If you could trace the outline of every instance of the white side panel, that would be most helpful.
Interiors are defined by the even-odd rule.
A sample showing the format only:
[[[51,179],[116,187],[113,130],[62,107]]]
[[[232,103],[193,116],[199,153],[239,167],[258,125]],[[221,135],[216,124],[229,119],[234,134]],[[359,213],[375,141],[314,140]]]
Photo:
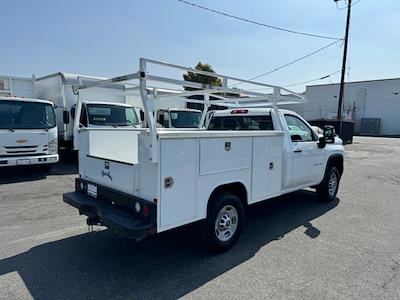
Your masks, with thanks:
[[[21,97],[37,98],[36,97],[34,87],[34,82],[32,78],[23,79],[21,78],[13,78],[11,79],[12,89],[12,96]]]
[[[280,194],[282,183],[282,168],[283,136],[279,137],[255,137],[253,141],[253,157],[252,180],[252,199],[249,203],[254,203]]]
[[[161,206],[160,227],[170,227],[174,224],[178,224],[193,221],[195,216],[196,202],[196,182],[197,176],[196,167],[197,147],[198,143],[196,139],[171,139],[171,140],[161,140],[161,157],[160,161],[161,165],[161,195],[160,204]],[[169,177],[173,179],[173,186],[167,189],[164,185],[164,180]]]
[[[251,186],[251,167],[239,170],[233,170],[222,173],[215,173],[211,174],[203,175],[198,178],[197,194],[196,215],[196,219],[192,221],[203,219],[206,217],[207,205],[210,196],[214,189],[222,185],[233,183],[240,183],[245,187],[248,194],[247,197],[250,198]]]
[[[144,199],[151,201],[155,198],[159,198],[159,182],[160,178],[159,173],[159,164],[152,163],[150,160],[150,136],[145,134],[140,134],[139,137],[139,155],[138,153],[139,161],[140,175],[137,179],[139,186],[138,196]],[[159,225],[159,220],[157,220],[157,221]]]
[[[85,166],[84,177],[92,181],[105,186],[130,194],[134,194],[134,183],[135,179],[134,176],[135,172],[134,168],[139,167],[136,165],[132,165],[124,164],[103,159],[94,158],[90,157],[85,157]]]
[[[61,78],[59,75],[39,80],[37,80],[35,84],[36,92],[38,98],[43,99],[49,100],[54,103],[54,105],[59,107],[55,109],[56,115],[56,120],[59,138],[60,140],[64,141],[68,140],[66,129],[68,125],[65,125],[63,121],[63,112],[65,104],[64,99],[61,82]],[[72,124],[72,117],[70,122]]]
[[[251,197],[251,176],[252,154],[252,137],[232,137],[230,138],[204,138],[200,139],[199,152],[200,150],[199,171],[197,193],[196,220],[202,219],[206,217],[207,204],[210,196],[215,189],[222,185],[233,183],[239,183],[243,185],[247,192],[249,200]],[[230,150],[229,145],[225,144],[230,142]]]
[[[244,169],[251,167],[252,143],[252,137],[242,138],[230,138],[218,138],[200,139],[200,173],[201,175]]]
[[[139,131],[128,131],[106,130],[94,130],[89,132],[89,155],[91,156],[123,162],[131,164],[138,164],[138,139]]]

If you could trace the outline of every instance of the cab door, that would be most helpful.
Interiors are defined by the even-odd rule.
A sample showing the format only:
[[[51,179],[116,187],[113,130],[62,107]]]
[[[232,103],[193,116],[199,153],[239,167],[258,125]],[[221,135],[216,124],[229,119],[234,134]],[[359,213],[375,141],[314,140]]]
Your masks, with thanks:
[[[316,135],[303,119],[295,115],[285,114],[284,116],[291,140],[292,152],[292,178],[291,183],[292,187],[298,187],[306,185],[313,185],[318,184],[324,171],[324,149],[320,149],[318,146],[318,140]]]

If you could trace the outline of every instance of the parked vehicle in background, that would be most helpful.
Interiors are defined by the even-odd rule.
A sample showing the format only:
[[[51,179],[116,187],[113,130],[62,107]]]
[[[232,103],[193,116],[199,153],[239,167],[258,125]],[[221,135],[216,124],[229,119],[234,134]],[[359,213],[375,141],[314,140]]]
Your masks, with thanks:
[[[140,123],[139,119],[137,115],[134,107],[128,104],[119,103],[97,102],[88,102],[84,101],[86,102],[82,102],[82,108],[80,120],[80,125],[84,127],[92,127],[90,128],[107,126],[118,127],[138,127]],[[71,109],[71,115],[74,120],[75,114],[75,104]]]
[[[235,243],[243,228],[246,206],[307,187],[315,187],[323,201],[333,201],[336,197],[343,168],[343,146],[341,140],[335,137],[332,131],[326,131],[320,138],[303,118],[291,111],[278,110],[278,103],[303,101],[303,97],[284,88],[202,71],[162,62],[141,58],[139,72],[121,77],[111,78],[110,83],[128,79],[138,79],[148,128],[79,128],[77,123],[74,128],[79,136],[79,175],[75,182],[75,191],[64,194],[64,201],[78,209],[80,214],[87,215],[87,225],[104,225],[121,235],[141,240],[147,236],[198,221],[202,228],[199,236],[212,251],[225,251]],[[156,128],[155,107],[147,92],[147,82],[165,83],[198,89],[205,95],[202,122],[206,119],[206,113],[211,104],[209,94],[233,93],[238,91],[228,88],[232,83],[227,80],[255,85],[257,92],[242,89],[238,98],[221,98],[220,104],[213,101],[212,105],[235,106],[231,109],[214,113],[207,130],[202,124],[197,128],[181,130],[166,128]],[[224,86],[218,87],[154,75],[148,72],[148,65],[193,72],[208,76],[221,78]],[[101,85],[104,81],[80,87],[80,92]],[[240,108],[245,105],[257,105],[265,108]],[[257,91],[270,88],[273,93],[261,93]],[[194,92],[182,91],[180,96],[185,97]],[[264,106],[273,105],[273,109]],[[83,104],[79,100],[78,107]]]
[[[91,90],[81,96],[85,98],[79,119],[82,126],[131,126],[138,127],[140,122],[138,120],[137,109],[134,109],[135,103],[139,103],[140,98],[138,93],[128,93],[129,86],[122,84],[113,84],[112,92],[104,93],[104,86]],[[74,149],[73,138],[74,140],[73,120],[75,117],[75,107],[77,100],[77,96],[71,87],[104,79],[100,77],[87,76],[60,72],[36,79],[35,84],[37,96],[44,99],[48,99],[53,102],[56,108],[56,119],[58,131],[58,136],[60,148],[71,150]]]
[[[168,109],[161,109],[157,111],[157,123],[161,126],[165,128],[198,128],[201,120],[202,112],[199,110],[184,108],[170,108]]]
[[[42,165],[44,169],[49,169],[54,163],[58,162],[57,130],[54,107],[52,102],[38,99],[13,97],[0,97],[0,167],[22,165]]]

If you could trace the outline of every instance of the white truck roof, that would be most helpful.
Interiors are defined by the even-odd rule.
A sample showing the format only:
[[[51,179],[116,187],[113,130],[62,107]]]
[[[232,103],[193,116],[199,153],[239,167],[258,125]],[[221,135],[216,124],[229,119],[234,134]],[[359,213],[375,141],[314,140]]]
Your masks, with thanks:
[[[18,101],[31,102],[42,103],[49,104],[53,105],[54,104],[50,101],[41,99],[32,98],[18,97],[10,97],[4,96],[6,97],[0,97],[0,101]]]
[[[162,111],[160,110],[176,111],[183,111],[196,112],[200,112],[201,114],[201,110],[186,108],[161,108],[158,110]]]
[[[240,115],[238,116],[249,115],[263,115],[270,114],[270,112],[274,109],[272,108],[250,108],[242,107],[240,108],[235,108],[231,109],[219,110],[214,111],[213,117],[230,116],[235,116]],[[280,112],[295,114],[297,114],[295,112],[288,110],[283,109],[279,109]],[[232,112],[236,112],[237,113],[232,113]]]
[[[126,107],[133,107],[132,105],[124,103],[113,102],[97,101],[82,101],[82,103],[90,104],[107,105],[121,106]]]

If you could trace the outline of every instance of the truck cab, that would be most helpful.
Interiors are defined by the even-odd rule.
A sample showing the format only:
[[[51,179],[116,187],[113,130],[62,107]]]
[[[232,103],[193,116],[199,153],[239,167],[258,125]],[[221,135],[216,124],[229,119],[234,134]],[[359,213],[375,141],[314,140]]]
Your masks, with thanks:
[[[242,130],[246,131],[261,130],[275,130],[283,126],[284,137],[283,150],[284,156],[283,177],[282,188],[288,192],[292,189],[297,189],[301,186],[315,186],[320,184],[324,176],[328,159],[339,157],[338,170],[341,176],[343,169],[343,143],[341,139],[334,136],[334,133],[330,127],[323,135],[319,135],[307,121],[299,115],[293,111],[287,110],[275,110],[271,108],[237,108],[233,109],[221,110],[212,112],[207,125],[207,129],[211,131],[225,130]]]
[[[137,115],[135,108],[129,104],[117,103],[104,102],[92,101],[91,102],[85,101],[83,103],[80,118],[80,126],[85,127],[89,127],[93,128],[106,126],[107,127],[111,126],[114,127],[133,127],[135,128],[140,127],[140,121]],[[71,116],[73,120],[75,117],[75,106],[73,106],[71,110]]]
[[[160,127],[169,128],[198,128],[201,120],[202,113],[200,110],[185,108],[169,108],[167,109],[159,109],[157,112],[157,122]]]
[[[54,108],[53,104],[49,101],[31,98],[9,97],[0,97],[0,167],[8,166],[27,165],[42,165],[46,170],[59,160],[57,141],[57,131]]]

